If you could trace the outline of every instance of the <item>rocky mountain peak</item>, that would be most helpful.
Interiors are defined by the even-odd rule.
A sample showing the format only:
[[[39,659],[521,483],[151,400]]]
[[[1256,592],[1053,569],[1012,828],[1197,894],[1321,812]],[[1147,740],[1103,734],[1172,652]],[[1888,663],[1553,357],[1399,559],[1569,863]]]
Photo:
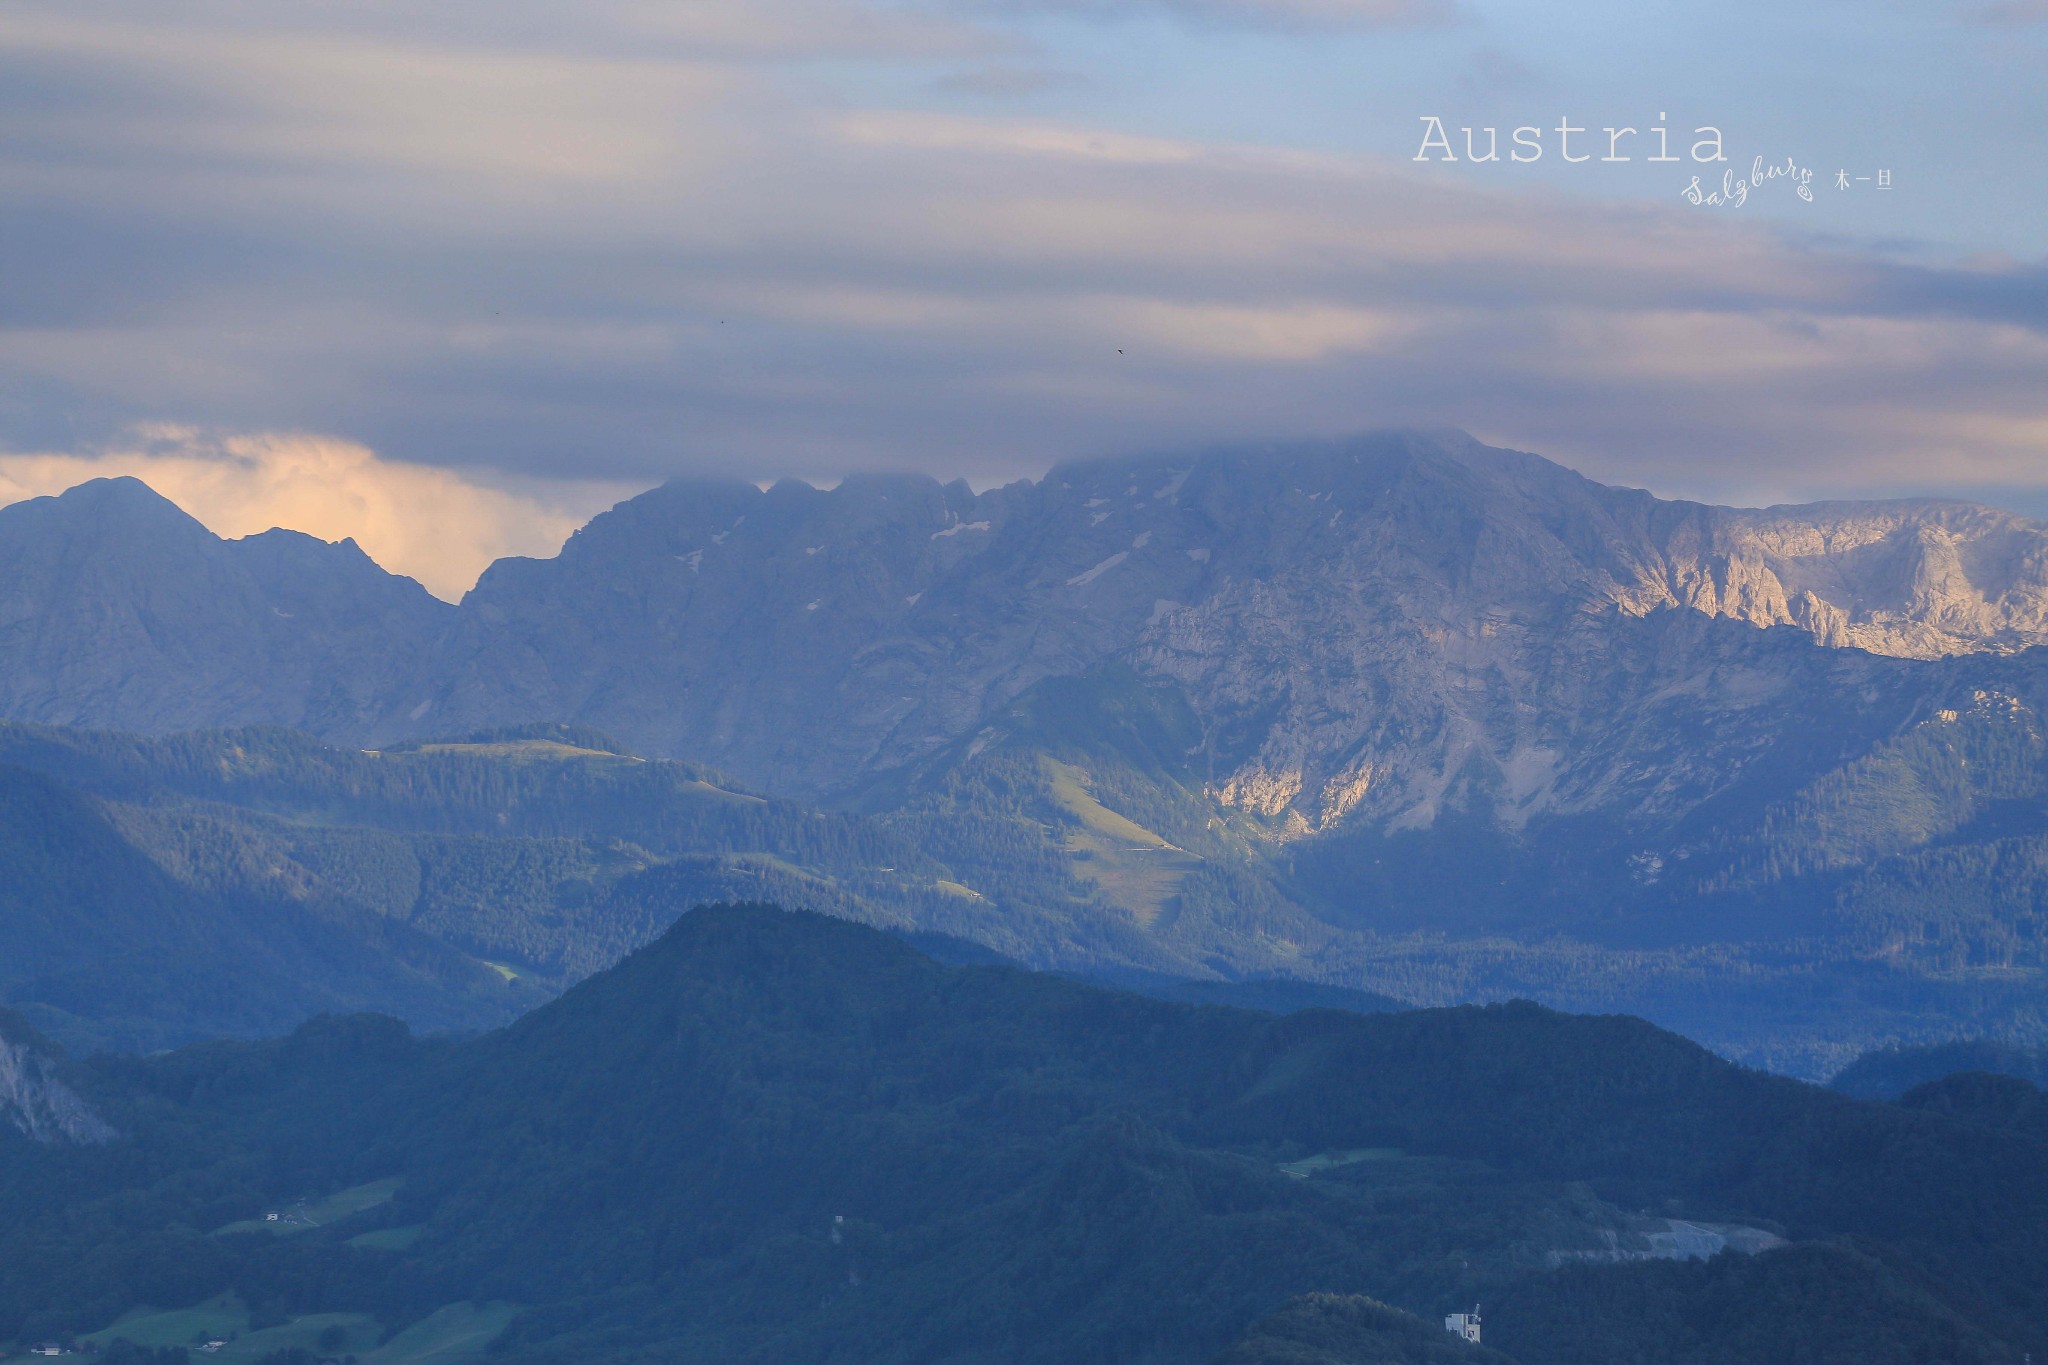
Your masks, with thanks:
[[[91,479],[56,495],[29,499],[0,510],[0,518],[40,520],[46,524],[63,524],[85,530],[100,532],[117,527],[129,531],[144,527],[173,528],[190,532],[194,527],[203,533],[205,528],[192,516],[138,478],[126,475]]]
[[[594,517],[554,558],[499,561],[457,610],[390,588],[352,551],[279,532],[226,546],[191,522],[176,552],[140,536],[133,560],[66,568],[25,529],[45,511],[0,510],[0,559],[27,557],[0,607],[0,712],[22,718],[162,729],[184,724],[283,721],[366,744],[539,721],[591,723],[643,752],[705,760],[759,787],[806,796],[840,792],[935,759],[1040,682],[1118,663],[1180,691],[1209,736],[1199,760],[1216,800],[1301,831],[1359,818],[1425,822],[1473,789],[1511,822],[1601,787],[1572,769],[1587,726],[1615,703],[1618,624],[1674,614],[1791,631],[1817,644],[1914,660],[2048,642],[2048,527],[1995,509],[1931,500],[1727,509],[1598,484],[1535,454],[1486,447],[1460,432],[1401,432],[1077,461],[985,494],[921,475],[861,474],[825,490],[799,481],[675,480]],[[99,501],[147,506],[154,494],[117,481],[68,493],[66,517]]]

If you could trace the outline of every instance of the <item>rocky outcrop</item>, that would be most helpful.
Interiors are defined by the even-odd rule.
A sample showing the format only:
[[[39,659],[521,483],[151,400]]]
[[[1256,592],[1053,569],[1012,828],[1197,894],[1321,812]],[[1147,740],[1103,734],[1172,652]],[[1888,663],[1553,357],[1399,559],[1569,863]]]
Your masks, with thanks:
[[[1547,461],[1446,435],[1399,434],[1309,445],[1078,463],[985,495],[919,478],[850,480],[840,487],[673,484],[599,517],[554,560],[497,565],[464,604],[460,625],[419,699],[383,721],[385,735],[566,715],[608,728],[653,751],[698,756],[767,787],[815,797],[930,756],[974,729],[1034,683],[1119,658],[1181,685],[1209,727],[1213,796],[1298,832],[1327,828],[1358,813],[1425,823],[1477,764],[1510,820],[1544,807],[1569,762],[1572,730],[1601,685],[1606,619],[1678,610],[1801,631],[1822,643],[1905,657],[2020,646],[2048,637],[2048,531],[2009,514],[1938,501],[1736,511],[1599,486]]]
[[[221,543],[137,486],[96,486],[0,512],[0,633],[0,713],[19,718],[146,730],[272,719],[364,745],[541,719],[590,723],[649,753],[705,760],[759,786],[809,798],[852,789],[946,751],[1036,683],[1119,660],[1181,689],[1205,730],[1198,758],[1213,799],[1297,834],[1358,820],[1422,825],[1475,794],[1505,824],[1643,789],[1655,755],[1600,745],[1625,707],[1711,699],[1728,725],[1826,670],[1783,648],[1735,661],[1698,642],[1658,655],[1630,623],[1672,615],[1784,628],[1802,644],[1903,659],[2017,649],[2048,640],[2048,527],[1984,507],[1928,500],[1742,510],[1671,501],[1594,483],[1536,456],[1487,448],[1457,434],[1395,433],[1337,441],[1076,463],[988,493],[919,477],[856,477],[833,489],[677,481],[593,519],[554,559],[500,561],[456,610],[374,570],[355,550],[292,538]],[[1687,784],[1665,772],[1669,800]]]
[[[91,1107],[57,1076],[54,1058],[31,1037],[20,1036],[20,1030],[0,1030],[0,1118],[36,1142],[94,1145],[113,1140],[115,1132]]]

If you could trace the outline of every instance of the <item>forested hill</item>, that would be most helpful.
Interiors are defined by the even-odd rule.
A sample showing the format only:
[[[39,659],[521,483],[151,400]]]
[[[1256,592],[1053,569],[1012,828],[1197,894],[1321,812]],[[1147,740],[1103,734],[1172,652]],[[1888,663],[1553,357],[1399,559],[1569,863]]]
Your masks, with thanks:
[[[42,775],[0,763],[0,1000],[74,1046],[153,1049],[222,1034],[260,1035],[285,1031],[318,1011],[375,1009],[402,1012],[425,1027],[484,1027],[503,1022],[540,998],[447,943],[305,877],[231,820],[110,805]]]
[[[1250,1333],[1215,1361],[1213,1365],[1513,1365],[1507,1356],[1466,1342],[1428,1322],[1362,1296],[1307,1295],[1255,1326]]]
[[[965,953],[1114,978],[1134,991],[1282,1011],[1305,1007],[1402,1008],[1400,999],[1283,974],[1301,958],[1261,944],[1275,923],[1241,914],[1261,903],[1256,883],[1187,876],[1184,908],[1239,893],[1232,952],[1197,952],[1203,941],[1145,932],[1066,865],[1064,811],[1027,793],[967,794],[944,807],[877,815],[819,809],[750,793],[696,764],[638,758],[598,731],[546,723],[373,753],[333,748],[297,731],[264,729],[146,737],[0,723],[0,865],[13,873],[0,884],[0,996],[71,1046],[154,1049],[212,1037],[281,1034],[319,1010],[392,1012],[425,1029],[490,1028],[649,941],[693,903],[767,898],[912,933],[941,954]]]
[[[83,819],[104,849],[73,878],[15,879],[16,925],[75,920],[76,935],[24,939],[0,968],[0,998],[73,1047],[160,1047],[211,1036],[280,1033],[319,1009],[379,1009],[431,1028],[486,1028],[646,943],[692,903],[758,899],[840,915],[1013,960],[1186,998],[1281,1009],[1531,997],[1564,1009],[1633,1012],[1771,1069],[1823,1077],[1869,1046],[1966,1030],[2026,1037],[2039,1030],[2041,917],[2030,889],[2048,873],[2035,790],[2048,771],[2038,734],[2003,714],[1941,718],[1772,825],[1770,867],[1734,879],[1727,860],[1752,858],[1740,841],[1663,865],[1603,819],[1535,828],[1504,843],[1464,823],[1374,840],[1292,845],[1213,811],[1185,763],[1190,720],[1128,670],[1044,685],[1010,712],[1005,737],[861,808],[826,809],[752,792],[702,765],[632,756],[614,739],[583,727],[535,724],[364,753],[277,728],[148,737],[0,723],[0,764],[33,770],[52,820]],[[123,963],[84,944],[153,942],[155,980],[125,994],[57,987]],[[1817,872],[1799,859],[1848,842],[1875,863]],[[178,937],[151,896],[221,930]],[[140,915],[149,933],[124,939],[114,927]],[[90,882],[105,892],[81,900],[65,888]],[[1916,837],[1939,848],[1899,854]]]
[[[1892,1047],[1867,1053],[1833,1077],[1831,1087],[1845,1094],[1872,1099],[1896,1099],[1914,1088],[1958,1073],[1973,1072],[2012,1076],[2039,1086],[2048,1086],[2048,1048],[2024,1046],[1990,1040],[1971,1040],[1907,1047]]]
[[[420,1043],[375,1020],[326,1020],[274,1044],[214,1044],[154,1059],[99,1058],[66,1077],[122,1138],[95,1149],[17,1143],[0,1175],[0,1335],[94,1331],[136,1305],[193,1305],[230,1291],[274,1332],[328,1313],[368,1339],[450,1311],[509,1315],[495,1360],[944,1362],[1205,1362],[1301,1294],[1368,1295],[1425,1319],[1485,1302],[1488,1346],[1526,1365],[1635,1359],[1686,1365],[1826,1359],[1831,1343],[1855,1342],[1859,1362],[2009,1362],[2048,1345],[2048,1146],[2027,1131],[1861,1101],[1740,1069],[1636,1020],[1563,1016],[1526,1005],[1369,1015],[1314,1010],[1286,1017],[1151,1000],[1003,967],[945,967],[886,934],[812,915],[741,906],[694,911],[655,943],[497,1033],[465,1044]],[[278,1206],[333,1211],[279,1235],[247,1220]],[[1670,1259],[1730,1247],[1709,1264]]]

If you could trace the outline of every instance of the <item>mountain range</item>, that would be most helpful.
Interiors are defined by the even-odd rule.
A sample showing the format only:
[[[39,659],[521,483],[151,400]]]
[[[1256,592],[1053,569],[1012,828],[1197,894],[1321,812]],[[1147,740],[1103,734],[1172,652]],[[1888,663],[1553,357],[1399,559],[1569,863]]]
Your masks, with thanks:
[[[599,515],[550,560],[501,560],[454,606],[339,546],[283,531],[225,542],[134,480],[108,480],[0,510],[0,712],[42,738],[0,755],[104,801],[242,802],[194,780],[124,797],[60,756],[119,743],[84,731],[210,732],[224,753],[246,726],[292,726],[347,756],[575,725],[602,736],[589,753],[675,761],[736,800],[776,803],[783,825],[645,846],[620,823],[586,822],[575,837],[633,844],[610,865],[743,856],[791,884],[775,898],[974,942],[1036,967],[1217,979],[1292,976],[1427,1003],[1528,994],[1570,1008],[1630,1009],[1763,1064],[1822,1076],[1871,1045],[1979,1032],[2033,1043],[2048,1035],[2048,739],[2048,527],[1994,509],[1930,500],[1728,510],[1599,485],[1544,460],[1443,433],[1389,433],[1337,441],[1080,462],[986,493],[912,476],[850,478],[834,489],[679,480]],[[567,969],[536,951],[512,965],[560,985],[659,932],[645,916]],[[447,833],[435,820],[297,799],[293,818]],[[793,835],[803,819],[852,837],[831,850]],[[486,940],[440,914],[445,939]]]
[[[1203,724],[1209,782],[1222,804],[1324,828],[1352,814],[1426,823],[1467,768],[1484,766],[1518,814],[1568,807],[1560,733],[1593,710],[1573,674],[1626,621],[1668,609],[1800,632],[1823,644],[1916,660],[2048,641],[2048,527],[1987,508],[1930,500],[1738,510],[1675,502],[1596,484],[1538,457],[1487,448],[1461,436],[1396,433],[1328,443],[1075,463],[985,494],[918,476],[852,476],[833,489],[680,479],[621,504],[574,534],[554,560],[500,560],[456,608],[377,568],[355,547],[280,531],[225,543],[134,479],[112,479],[0,510],[0,712],[13,719],[147,732],[266,722],[364,746],[541,720],[593,725],[643,753],[703,761],[762,789],[815,798],[931,757],[986,724],[1034,684],[1120,660],[1182,689]]]

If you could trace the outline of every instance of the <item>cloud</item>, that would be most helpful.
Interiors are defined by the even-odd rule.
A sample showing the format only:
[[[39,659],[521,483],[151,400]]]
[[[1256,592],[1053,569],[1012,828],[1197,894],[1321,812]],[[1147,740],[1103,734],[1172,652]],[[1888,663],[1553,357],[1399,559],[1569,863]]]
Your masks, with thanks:
[[[1104,117],[969,117],[932,86],[950,73],[1059,69],[1000,23],[1016,8],[722,0],[700,7],[607,0],[570,24],[559,5],[463,6],[198,4],[91,8],[22,1],[0,16],[0,226],[18,268],[0,273],[0,438],[20,449],[117,448],[124,424],[163,419],[202,429],[336,432],[385,471],[457,467],[453,488],[498,488],[508,474],[641,485],[684,470],[831,478],[854,468],[911,466],[983,479],[1033,472],[1074,453],[1408,424],[1451,425],[1570,460],[1608,478],[1704,493],[1776,479],[1791,494],[1850,491],[1880,481],[2048,484],[2040,438],[2047,412],[2048,267],[1905,257],[1683,207],[1482,184],[1410,163],[1407,124],[1388,158],[1172,134],[1167,119],[1112,127]],[[1388,23],[1410,11],[1367,5],[1292,9]],[[1114,105],[1114,92],[1092,85],[1076,103]],[[1408,44],[1376,34],[1317,43]],[[1490,85],[1514,70],[1487,56]]]
[[[1459,17],[1454,0],[964,0],[960,7],[967,12],[1050,12],[1100,20],[1123,19],[1149,14],[1164,14],[1202,24],[1308,30],[1408,28],[1449,24]]]
[[[2048,22],[2048,0],[1998,0],[1994,3],[1980,6],[1969,11],[1968,16],[1973,22],[1995,26],[2022,26]]]
[[[449,0],[433,5],[387,0],[281,7],[258,0],[106,0],[91,7],[91,26],[78,21],[79,7],[29,1],[11,6],[10,36],[90,28],[161,33],[173,40],[194,34],[237,43],[257,34],[279,42],[303,41],[356,47],[375,45],[448,55],[521,53],[542,58],[658,60],[675,58],[756,61],[771,60],[960,58],[1002,49],[1007,41],[954,12],[965,6],[895,4],[877,0],[588,0],[570,8],[547,0]]]
[[[60,492],[88,479],[128,475],[140,478],[221,536],[235,539],[282,526],[332,542],[352,538],[385,569],[415,578],[444,600],[458,600],[491,561],[509,555],[550,556],[588,516],[637,489],[589,484],[555,484],[512,488],[450,470],[384,461],[362,445],[317,435],[268,433],[211,437],[186,429],[163,427],[138,431],[131,446],[88,453],[0,453],[0,505]]]
[[[932,88],[942,93],[1001,99],[1020,98],[1085,87],[1089,81],[1077,73],[1050,68],[1007,65],[990,65],[945,74],[932,81]]]
[[[472,221],[516,210],[559,222],[564,197],[683,182],[719,154],[713,111],[750,80],[742,71],[688,57],[611,57],[518,50],[453,50],[376,35],[306,33],[260,28],[226,31],[28,14],[0,15],[0,71],[55,73],[65,98],[28,101],[10,111],[10,137],[37,150],[8,167],[18,186],[66,197],[169,190],[176,200],[204,194],[224,211],[254,213],[274,222],[282,212],[377,213],[394,228],[409,215],[435,223],[456,203]]]

